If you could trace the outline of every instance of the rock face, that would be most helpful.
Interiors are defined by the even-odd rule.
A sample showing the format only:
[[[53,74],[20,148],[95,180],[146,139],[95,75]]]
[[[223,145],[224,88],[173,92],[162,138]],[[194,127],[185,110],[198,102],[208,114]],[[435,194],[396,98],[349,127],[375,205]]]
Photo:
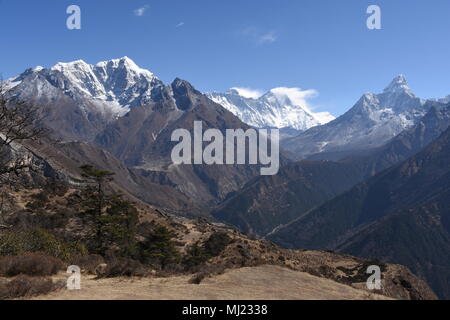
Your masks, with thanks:
[[[450,129],[446,130],[438,139],[419,153],[398,165],[381,173],[303,216],[271,236],[270,238],[280,244],[295,248],[328,249],[360,256],[376,258],[389,262],[402,264],[410,267],[418,275],[424,277],[440,297],[448,299],[450,295],[450,191]]]
[[[283,146],[292,153],[296,159],[303,159],[312,155],[319,154],[316,158],[328,159],[327,153],[341,153],[341,157],[356,151],[372,149],[383,145],[404,130],[413,126],[428,112],[430,106],[426,101],[415,96],[408,86],[404,76],[399,76],[380,94],[365,93],[352,109],[335,120],[325,125],[312,128],[294,138],[284,140]]]
[[[258,128],[269,128],[290,129],[296,131],[303,131],[316,126],[325,124],[335,119],[332,115],[326,112],[322,113],[316,113],[312,111],[305,105],[304,96],[312,95],[313,91],[303,91],[293,88],[274,88],[260,97],[247,97],[241,94],[238,89],[231,89],[224,93],[213,92],[207,94],[210,99],[221,105],[241,119],[244,122],[251,126]]]

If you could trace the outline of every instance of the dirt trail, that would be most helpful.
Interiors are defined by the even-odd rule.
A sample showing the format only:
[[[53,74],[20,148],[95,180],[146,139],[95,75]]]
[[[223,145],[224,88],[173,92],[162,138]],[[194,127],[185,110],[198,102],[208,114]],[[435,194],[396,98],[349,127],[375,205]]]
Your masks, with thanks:
[[[82,282],[82,290],[76,291],[70,291],[64,290],[36,298],[40,300],[171,300],[277,300],[346,300],[355,299],[360,300],[389,299],[383,296],[376,295],[325,279],[275,266],[262,266],[254,268],[246,268],[229,271],[222,275],[206,280],[200,285],[188,284],[189,277],[177,277],[162,279],[113,279],[95,280],[91,277],[83,277]]]

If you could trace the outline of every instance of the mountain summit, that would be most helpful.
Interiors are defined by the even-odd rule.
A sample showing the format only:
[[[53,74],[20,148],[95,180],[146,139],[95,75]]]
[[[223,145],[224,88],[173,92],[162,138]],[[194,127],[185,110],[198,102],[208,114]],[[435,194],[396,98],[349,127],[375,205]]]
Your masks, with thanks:
[[[254,127],[261,128],[288,128],[303,131],[313,127],[327,123],[335,119],[332,115],[326,112],[322,113],[315,113],[308,108],[305,99],[313,96],[317,93],[313,90],[302,91],[296,88],[289,88],[279,87],[271,90],[259,97],[252,95],[245,94],[237,89],[231,89],[224,93],[213,92],[208,94],[209,98],[223,106],[237,116],[244,122]]]
[[[414,95],[413,94],[410,88],[409,88],[407,80],[405,76],[401,74],[394,78],[390,85],[384,89],[385,94],[386,93],[408,93],[412,95]]]
[[[320,154],[324,155],[323,159],[334,159],[352,152],[375,148],[384,144],[404,130],[413,126],[428,112],[429,106],[426,101],[417,97],[408,86],[406,79],[403,75],[395,77],[383,92],[378,94],[366,93],[360,99],[349,111],[335,120],[325,125],[313,128],[296,137],[285,140],[285,147],[295,154],[298,159]]]
[[[182,89],[183,83],[178,79],[169,91],[163,89],[166,85],[150,71],[140,68],[134,61],[127,57],[104,61],[93,65],[81,60],[69,62],[60,62],[49,68],[39,67],[28,69],[18,76],[4,81],[3,86],[10,98],[25,101],[38,102],[48,121],[48,126],[60,134],[59,138],[66,140],[75,140],[90,141],[111,122],[128,114],[133,108],[146,105],[159,100],[163,92],[171,94]],[[303,131],[313,127],[327,123],[335,119],[330,113],[316,113],[308,108],[306,100],[317,93],[313,90],[304,90],[280,87],[271,90],[259,97],[246,95],[242,90],[231,89],[225,93],[212,93],[207,95],[210,99],[226,108],[248,125],[259,128],[285,128]]]
[[[115,114],[120,116],[127,112],[130,107],[136,106],[148,102],[151,96],[151,91],[154,87],[162,84],[152,72],[139,68],[129,57],[122,57],[124,58],[100,62],[95,65],[91,65],[81,60],[65,63],[60,62],[48,69],[40,67],[33,69],[29,69],[17,77],[6,81],[8,89],[20,89],[23,91],[40,81],[42,85],[46,82],[55,88],[60,90],[66,95],[74,99],[81,104],[87,99],[91,99],[100,103],[104,102],[103,108],[110,111]],[[40,92],[44,95],[47,92]]]
[[[33,69],[29,69],[15,78],[6,80],[3,84],[9,98],[18,100],[39,103],[41,113],[45,116],[47,125],[57,133],[59,138],[67,140],[79,140],[88,141],[93,139],[97,133],[104,129],[107,124],[127,114],[132,108],[148,104],[156,98],[164,85],[152,72],[138,67],[128,56],[123,58],[100,62],[95,65],[89,64],[82,60],[65,63],[60,62],[50,68],[37,67]]]

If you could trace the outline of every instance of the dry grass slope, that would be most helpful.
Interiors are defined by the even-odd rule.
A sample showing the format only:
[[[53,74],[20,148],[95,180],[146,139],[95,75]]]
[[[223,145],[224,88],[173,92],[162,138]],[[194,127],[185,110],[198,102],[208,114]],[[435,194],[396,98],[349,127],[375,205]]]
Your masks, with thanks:
[[[41,300],[385,300],[390,298],[370,293],[326,279],[276,266],[266,266],[253,267],[227,271],[225,274],[204,280],[200,285],[188,284],[189,276],[165,278],[125,279],[121,278],[96,280],[91,277],[82,279],[82,291],[72,291],[62,290],[48,295],[35,298]]]

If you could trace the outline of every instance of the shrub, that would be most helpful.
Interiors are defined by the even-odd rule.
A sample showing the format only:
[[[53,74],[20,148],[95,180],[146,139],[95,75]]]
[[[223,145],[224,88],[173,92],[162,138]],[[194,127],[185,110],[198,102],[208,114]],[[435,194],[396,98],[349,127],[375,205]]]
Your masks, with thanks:
[[[210,266],[205,266],[201,272],[197,273],[194,277],[190,279],[189,283],[194,284],[201,284],[201,283],[204,279],[209,278],[216,275],[220,275],[224,273],[226,268],[222,265],[208,265]]]
[[[63,265],[62,261],[52,257],[43,254],[35,253],[32,253],[19,256],[12,256],[0,258],[0,273],[2,276],[11,277],[19,275],[40,276],[48,276],[56,274],[63,269]]]
[[[219,256],[232,241],[230,237],[224,232],[216,232],[218,233],[213,233],[205,243],[204,244],[205,253],[211,257],[214,257]]]
[[[47,183],[44,189],[45,191],[43,192],[50,194],[62,197],[63,196],[67,193],[69,189],[68,185],[63,182],[53,180]]]
[[[185,270],[184,271],[184,267],[180,264],[170,264],[166,266],[165,267],[165,268],[156,272],[153,274],[160,278],[167,278],[178,275],[183,274]]]
[[[208,274],[204,272],[201,272],[193,276],[189,281],[190,284],[195,284],[199,285],[204,279],[208,277]]]
[[[27,208],[32,210],[43,209],[49,201],[48,196],[49,195],[45,192],[41,192],[33,195],[32,196],[33,201],[28,203],[27,204],[26,206]]]
[[[146,238],[143,242],[139,243],[140,250],[138,259],[144,263],[146,263],[165,270],[167,266],[179,263],[181,259],[180,254],[176,247],[176,243],[174,239],[176,235],[164,226],[157,225],[152,230],[148,231]]]
[[[44,278],[35,278],[23,275],[21,275],[11,281],[4,283],[6,282],[0,284],[0,299],[11,299],[25,297],[29,297],[47,294],[51,292],[62,288],[64,284],[60,283],[53,283],[52,279]]]
[[[81,269],[89,274],[96,274],[96,270],[98,266],[105,263],[105,261],[103,257],[99,255],[84,255],[86,256],[82,256],[76,257],[71,264],[79,266]]]
[[[50,213],[47,209],[41,208],[37,210],[32,210],[32,213],[24,210],[18,211],[11,215],[7,219],[7,223],[14,226],[18,230],[35,230],[39,228],[42,229],[47,230],[64,229],[69,222],[70,217],[74,213],[69,209],[64,209],[56,208],[57,212],[55,213]]]
[[[104,271],[104,273],[101,277],[109,278],[118,277],[143,277],[147,275],[147,272],[144,266],[139,262],[135,260],[123,258],[119,258],[115,260],[108,263]]]
[[[186,271],[193,271],[199,266],[205,263],[212,258],[220,255],[225,249],[232,241],[230,237],[226,233],[222,232],[218,232],[211,235],[205,242],[201,247],[199,244],[195,244],[190,247],[183,258],[182,262],[185,267]]]
[[[183,258],[182,262],[185,267],[186,271],[194,271],[195,268],[204,263],[208,261],[210,257],[206,253],[203,247],[200,247],[198,244],[194,244],[188,248],[186,253],[184,257]]]
[[[55,236],[42,229],[37,229],[32,231],[12,232],[4,234],[0,239],[0,256],[11,256],[22,255],[26,253],[33,253],[40,252],[64,261],[70,261],[74,259],[74,257],[87,254],[86,248],[81,244],[77,242],[72,243],[68,243],[55,237]]]

